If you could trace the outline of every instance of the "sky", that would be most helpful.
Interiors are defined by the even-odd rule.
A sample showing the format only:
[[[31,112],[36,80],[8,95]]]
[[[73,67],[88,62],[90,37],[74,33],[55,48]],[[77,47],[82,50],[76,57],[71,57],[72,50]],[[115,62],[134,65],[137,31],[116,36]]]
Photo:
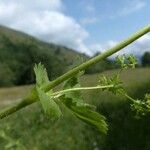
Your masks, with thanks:
[[[61,45],[66,46],[75,50],[79,52],[84,53],[91,56],[98,52],[103,52],[110,48],[114,46],[120,41],[126,38],[130,35],[138,30],[143,27],[150,24],[150,0],[28,0],[0,0],[0,24],[27,33],[36,37],[44,41]],[[147,34],[126,48],[122,50],[119,54],[130,53],[140,56],[146,51],[150,51],[150,34]]]

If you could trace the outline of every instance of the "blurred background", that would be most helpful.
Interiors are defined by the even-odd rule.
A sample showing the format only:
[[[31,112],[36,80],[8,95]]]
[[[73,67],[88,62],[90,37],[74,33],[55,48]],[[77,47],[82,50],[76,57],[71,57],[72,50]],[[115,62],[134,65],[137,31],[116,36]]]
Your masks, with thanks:
[[[87,60],[103,52],[112,47],[142,27],[150,23],[149,11],[150,9],[150,0],[120,0],[112,1],[82,0],[78,1],[72,0],[32,0],[28,1],[22,0],[1,0],[0,3],[0,110],[19,101],[23,97],[29,93],[35,82],[35,78],[33,70],[35,63],[41,62],[47,69],[50,80],[54,79],[61,75],[71,68],[78,65]],[[64,109],[64,117],[55,122],[53,122],[45,116],[39,103],[34,104],[0,121],[0,149],[28,149],[43,150],[47,149],[58,150],[133,150],[150,150],[150,129],[149,125],[150,121],[150,116],[148,115],[139,120],[135,118],[133,112],[131,111],[129,101],[126,99],[107,92],[102,93],[99,90],[83,93],[85,100],[86,101],[97,106],[97,111],[106,116],[109,127],[108,135],[102,135],[95,129],[85,124],[73,116],[68,110]],[[119,69],[114,60],[117,55],[126,54],[134,54],[138,60],[138,64],[135,70],[127,70],[122,73],[121,77],[129,94],[138,99],[142,99],[145,93],[150,93],[150,34],[147,34],[142,37],[121,51],[89,68],[85,70],[85,74],[81,79],[82,86],[91,86],[97,84],[99,77],[104,74],[110,76]]]

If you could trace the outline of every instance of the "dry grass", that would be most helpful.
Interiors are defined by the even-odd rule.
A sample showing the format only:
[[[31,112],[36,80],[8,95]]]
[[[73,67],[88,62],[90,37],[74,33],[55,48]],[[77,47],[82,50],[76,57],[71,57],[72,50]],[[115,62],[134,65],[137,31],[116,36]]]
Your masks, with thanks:
[[[6,105],[10,103],[18,101],[20,99],[28,94],[32,87],[32,85],[27,85],[29,86],[21,86],[15,87],[5,88],[1,88],[0,91],[0,104],[2,105]]]

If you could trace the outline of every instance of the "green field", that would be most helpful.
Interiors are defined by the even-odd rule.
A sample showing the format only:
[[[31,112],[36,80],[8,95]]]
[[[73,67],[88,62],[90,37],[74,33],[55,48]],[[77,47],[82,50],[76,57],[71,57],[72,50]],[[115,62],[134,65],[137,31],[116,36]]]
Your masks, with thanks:
[[[11,144],[17,145],[21,147],[20,149],[29,149],[36,150],[40,149],[65,150],[90,150],[98,148],[104,150],[124,150],[128,149],[129,150],[140,149],[148,150],[150,149],[150,145],[149,141],[150,137],[150,126],[149,128],[150,119],[147,117],[141,120],[136,120],[133,113],[130,109],[129,101],[124,98],[117,97],[107,92],[101,93],[98,89],[97,91],[83,92],[85,100],[97,106],[97,110],[106,116],[108,120],[107,121],[109,125],[109,131],[107,136],[100,135],[97,130],[85,124],[71,115],[69,111],[64,108],[64,117],[55,122],[53,122],[48,118],[44,116],[43,112],[39,103],[34,104],[0,121],[0,149],[3,149]],[[139,68],[137,69],[124,71],[121,76],[125,84],[126,89],[130,95],[138,98],[142,98],[145,92],[150,92],[150,68]],[[8,88],[0,88],[0,105],[1,109],[5,107],[10,104],[14,103],[27,94],[32,87],[32,86],[24,86]],[[86,75],[81,78],[81,82],[83,86],[91,86],[97,84],[98,79],[101,74],[96,74],[94,75]],[[113,71],[108,71],[103,74],[110,75],[117,71],[115,70]]]

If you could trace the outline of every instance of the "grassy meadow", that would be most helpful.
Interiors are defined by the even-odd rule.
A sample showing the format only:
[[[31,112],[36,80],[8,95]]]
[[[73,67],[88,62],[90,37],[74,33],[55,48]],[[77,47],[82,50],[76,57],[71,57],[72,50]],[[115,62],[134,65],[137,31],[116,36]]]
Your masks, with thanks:
[[[15,149],[40,150],[83,150],[116,150],[142,150],[140,149],[149,150],[150,148],[150,126],[149,128],[150,120],[150,116],[146,116],[140,120],[135,119],[134,114],[130,109],[129,101],[124,98],[117,96],[115,96],[107,92],[102,92],[98,90],[95,91],[83,92],[85,101],[86,101],[97,106],[97,111],[100,112],[107,117],[107,121],[109,125],[108,135],[102,135],[95,129],[85,124],[76,118],[65,108],[63,108],[64,113],[64,117],[55,122],[52,121],[44,115],[39,103],[32,104],[32,105],[19,111],[16,113],[0,121],[0,150],[6,149],[11,147],[15,150]],[[131,96],[138,98],[143,98],[145,92],[150,93],[150,68],[140,68],[132,70],[127,70],[122,73],[121,77],[125,84],[126,89]],[[4,108],[8,105],[17,102],[20,98],[24,96],[29,92],[33,85],[28,86],[24,86],[7,88],[0,88],[0,109]],[[81,78],[81,82],[83,86],[91,86],[97,84],[100,74],[96,74],[92,75],[85,75]],[[116,70],[103,72],[106,75],[111,75],[116,72]]]

